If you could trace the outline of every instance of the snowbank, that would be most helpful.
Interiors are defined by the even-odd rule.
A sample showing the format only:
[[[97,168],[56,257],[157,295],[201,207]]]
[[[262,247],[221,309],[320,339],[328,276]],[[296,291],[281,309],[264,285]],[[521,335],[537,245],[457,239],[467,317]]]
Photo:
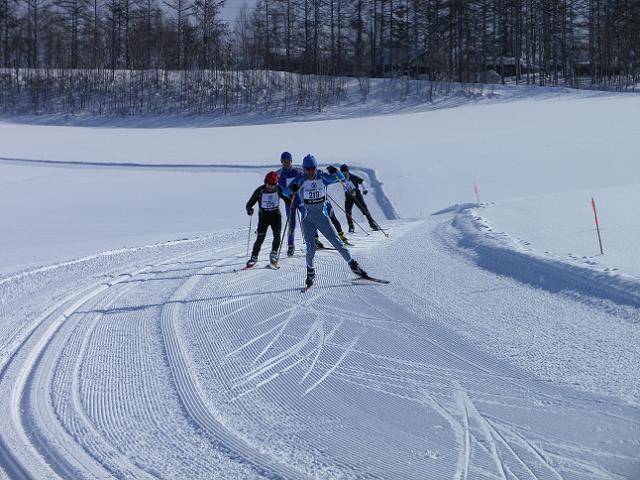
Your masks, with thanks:
[[[452,224],[460,233],[458,245],[473,252],[474,259],[478,265],[497,274],[511,277],[520,281],[552,292],[577,293],[589,297],[593,297],[636,308],[640,307],[640,279],[617,272],[609,268],[602,268],[593,262],[577,259],[573,262],[549,253],[541,254],[528,247],[527,242],[518,240],[506,233],[495,231],[486,218],[481,215],[482,207],[474,204],[463,204],[435,213],[437,214],[457,210]],[[633,318],[637,323],[640,318]]]

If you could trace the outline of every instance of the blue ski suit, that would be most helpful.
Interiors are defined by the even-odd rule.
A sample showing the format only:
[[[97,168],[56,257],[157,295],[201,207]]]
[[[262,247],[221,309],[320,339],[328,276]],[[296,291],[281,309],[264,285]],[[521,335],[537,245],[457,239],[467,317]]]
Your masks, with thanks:
[[[308,179],[304,173],[297,176],[285,191],[285,195],[292,196],[291,186],[298,185],[300,189],[295,196],[298,207],[301,214],[302,229],[306,239],[315,239],[318,231],[323,234],[332,245],[348,263],[352,260],[350,253],[338,236],[329,219],[330,206],[327,195],[327,186],[344,179],[342,174],[331,175],[318,170],[314,179]],[[308,268],[312,268],[316,249],[315,241],[306,241],[306,262]]]
[[[292,181],[300,175],[300,171],[294,167],[289,169],[281,168],[278,172],[279,177],[278,184],[284,192],[291,184]],[[296,224],[296,204],[292,208],[286,208],[286,213],[289,223],[288,240],[287,244],[290,246],[294,245]]]

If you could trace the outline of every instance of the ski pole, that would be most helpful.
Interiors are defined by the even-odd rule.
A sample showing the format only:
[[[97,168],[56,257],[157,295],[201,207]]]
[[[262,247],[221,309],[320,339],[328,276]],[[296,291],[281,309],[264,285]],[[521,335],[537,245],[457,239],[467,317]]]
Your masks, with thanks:
[[[368,208],[363,208],[356,196],[352,194],[352,197],[354,201],[360,210],[364,213],[365,211],[368,212]],[[348,191],[346,186],[343,180],[336,174],[335,176],[343,188],[346,194],[351,195],[351,192]],[[376,227],[388,238],[389,234],[381,228],[379,224],[374,220],[372,219]],[[351,215],[348,216],[355,221]],[[358,225],[361,229],[363,228],[359,225]],[[369,217],[371,217],[369,212]]]
[[[251,236],[251,230],[253,214],[250,217],[248,233],[248,237],[246,255],[246,259],[248,259],[249,255],[250,242]]]
[[[291,206],[289,210],[290,214],[287,217],[287,219],[285,223],[285,227],[283,230],[282,236],[276,259],[276,265],[279,260],[281,253],[282,247],[284,243],[287,233],[289,225],[290,218],[293,213],[295,213],[293,211],[294,205],[292,200],[291,205]]]
[[[368,208],[364,208],[355,194],[353,194],[352,197],[354,201],[354,202],[362,212],[368,212]],[[375,226],[386,236],[384,237],[389,237],[389,234],[383,229],[380,226],[376,221],[372,219]],[[351,193],[349,192],[344,184],[344,182],[340,181],[341,184],[346,193],[351,195]],[[370,212],[369,215],[370,217]]]
[[[343,212],[344,212],[346,216],[352,220],[366,235],[370,236],[370,233],[365,230],[350,214],[346,212],[347,211],[335,201],[327,192],[328,197],[332,202],[334,204]]]
[[[296,212],[298,220],[298,224],[300,225],[300,229],[302,233],[302,235],[303,241],[305,245],[307,244],[304,230],[302,224],[301,216],[299,211],[297,208]]]

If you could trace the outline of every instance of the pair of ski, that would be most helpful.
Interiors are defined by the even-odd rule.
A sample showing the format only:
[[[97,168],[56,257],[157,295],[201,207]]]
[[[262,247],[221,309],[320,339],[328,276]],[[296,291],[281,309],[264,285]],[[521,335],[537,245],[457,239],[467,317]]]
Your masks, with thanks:
[[[381,279],[374,277],[369,276],[371,275],[365,274],[367,275],[362,275],[357,277],[357,278],[352,279],[352,283],[356,283],[360,281],[367,281],[380,284],[388,284],[391,282],[388,280]],[[301,290],[301,294],[306,292],[311,288],[312,288],[314,284],[308,286],[304,286]]]
[[[271,262],[270,264],[264,267],[265,268],[274,270],[278,270],[280,267],[277,262]],[[240,269],[236,270],[234,270],[235,272],[247,270],[251,269],[257,264],[252,264],[254,265],[248,266],[248,265]],[[331,250],[336,251],[336,249],[332,247],[326,247],[322,247],[317,249],[318,250]],[[348,244],[349,245],[353,246],[351,245],[353,244]],[[290,255],[288,256],[292,256],[294,255]]]
[[[275,262],[267,265],[263,268],[269,269],[276,270],[280,268],[281,267]],[[242,268],[233,271],[237,272],[249,270],[254,268],[256,264],[252,264],[254,265],[248,265]]]

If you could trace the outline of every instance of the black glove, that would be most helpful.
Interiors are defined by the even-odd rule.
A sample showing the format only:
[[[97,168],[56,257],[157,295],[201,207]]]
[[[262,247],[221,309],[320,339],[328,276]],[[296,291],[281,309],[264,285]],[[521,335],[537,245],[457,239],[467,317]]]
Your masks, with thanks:
[[[247,213],[250,217],[251,216],[254,214],[254,210],[253,207],[249,207],[248,209],[247,207]]]
[[[300,189],[300,185],[298,184],[292,184],[290,188],[290,190],[294,193],[298,192]]]
[[[327,169],[328,173],[332,175],[336,175],[338,173],[338,169],[334,166],[328,166]]]
[[[367,195],[368,194],[368,190],[364,189],[363,192],[364,195]]]

